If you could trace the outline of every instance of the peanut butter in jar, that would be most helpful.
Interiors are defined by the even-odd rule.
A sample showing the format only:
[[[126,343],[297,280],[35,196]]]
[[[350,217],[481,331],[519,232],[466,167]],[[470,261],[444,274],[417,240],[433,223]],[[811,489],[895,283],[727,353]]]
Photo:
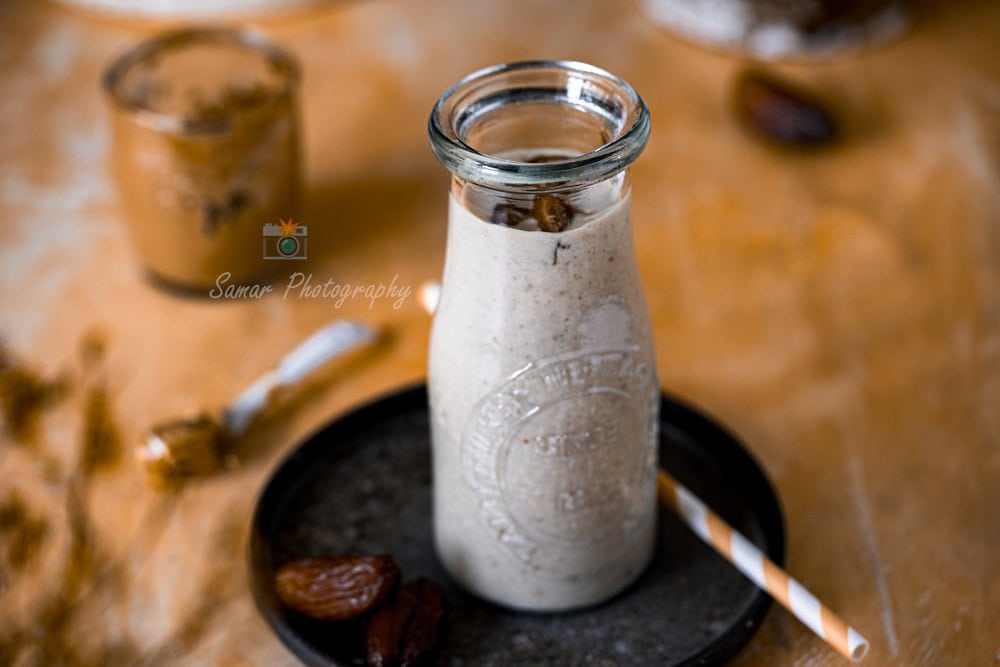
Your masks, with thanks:
[[[103,85],[112,102],[114,139],[113,166],[131,235],[144,263],[157,278],[177,286],[199,290],[215,284],[219,274],[230,273],[232,281],[246,281],[264,275],[272,263],[265,261],[263,226],[296,217],[301,174],[296,94],[299,75],[295,60],[254,33],[228,30],[187,30],[170,33],[139,44],[116,60],[105,74]]]

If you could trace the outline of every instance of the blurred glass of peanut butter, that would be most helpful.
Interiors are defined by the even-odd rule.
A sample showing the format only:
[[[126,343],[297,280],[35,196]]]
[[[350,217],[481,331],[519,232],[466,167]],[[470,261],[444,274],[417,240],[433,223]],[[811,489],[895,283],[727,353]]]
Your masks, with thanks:
[[[111,100],[114,132],[113,167],[131,235],[144,263],[157,278],[177,286],[198,289],[214,285],[219,274],[228,272],[234,282],[263,276],[271,263],[263,260],[262,226],[296,217],[300,179],[299,135],[296,102],[299,69],[293,58],[253,33],[227,30],[182,30],[141,43],[118,58],[105,73],[103,85]]]

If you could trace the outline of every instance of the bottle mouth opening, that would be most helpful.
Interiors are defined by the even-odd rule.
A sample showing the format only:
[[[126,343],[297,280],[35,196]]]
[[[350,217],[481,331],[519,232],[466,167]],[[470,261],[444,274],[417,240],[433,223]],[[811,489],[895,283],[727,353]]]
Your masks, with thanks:
[[[494,66],[472,73],[448,89],[436,103],[429,120],[430,144],[435,155],[455,176],[484,186],[502,189],[532,186],[547,189],[557,189],[600,181],[625,169],[639,156],[649,138],[649,112],[643,100],[627,82],[595,66],[569,61],[527,61]]]

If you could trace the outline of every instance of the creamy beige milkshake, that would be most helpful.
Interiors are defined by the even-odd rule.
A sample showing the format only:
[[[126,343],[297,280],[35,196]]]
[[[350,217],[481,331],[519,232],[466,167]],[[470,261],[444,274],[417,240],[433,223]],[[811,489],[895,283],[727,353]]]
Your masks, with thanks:
[[[655,541],[658,393],[649,320],[635,261],[629,214],[630,190],[627,166],[640,154],[648,135],[648,115],[640,98],[623,80],[581,63],[534,62],[500,66],[471,75],[443,95],[431,117],[430,134],[433,151],[453,173],[443,288],[431,335],[428,382],[433,445],[434,531],[437,553],[447,572],[472,593],[505,606],[536,611],[565,610],[600,603],[632,583],[649,561]]]
[[[436,545],[447,570],[462,584],[486,598],[512,606],[533,609],[558,609],[595,603],[625,587],[640,573],[651,555],[655,527],[656,405],[658,394],[646,308],[633,257],[627,200],[562,232],[523,231],[480,220],[453,197],[450,202],[448,251],[444,283],[456,287],[445,290],[434,321],[429,372],[433,420]],[[537,335],[543,321],[549,335]]]

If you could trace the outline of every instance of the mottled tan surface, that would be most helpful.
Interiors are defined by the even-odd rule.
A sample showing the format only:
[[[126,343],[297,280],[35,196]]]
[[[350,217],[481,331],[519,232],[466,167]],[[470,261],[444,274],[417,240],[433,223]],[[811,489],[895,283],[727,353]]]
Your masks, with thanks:
[[[311,269],[318,281],[416,285],[439,276],[444,246],[447,177],[426,148],[425,119],[436,96],[457,77],[485,64],[533,56],[585,59],[625,76],[642,92],[653,112],[653,139],[634,171],[634,213],[639,262],[652,311],[662,383],[717,415],[750,444],[779,489],[787,514],[790,570],[872,640],[872,665],[993,665],[1000,647],[1000,178],[1000,4],[989,2],[938,3],[905,39],[862,58],[782,70],[836,99],[848,133],[841,147],[811,155],[786,154],[759,144],[732,121],[726,95],[739,61],[684,45],[645,21],[632,2],[575,2],[572,21],[558,2],[357,1],[262,26],[302,59]],[[96,81],[111,55],[151,31],[24,1],[0,3],[0,333],[13,353],[50,380],[63,373],[70,392],[42,411],[35,436],[2,435],[0,451],[0,663],[22,665],[289,665],[295,662],[257,617],[245,583],[244,544],[251,505],[269,470],[295,442],[340,411],[423,375],[429,322],[412,296],[402,305],[287,299],[224,303],[170,296],[143,281],[108,176],[109,120]],[[152,422],[188,409],[220,405],[309,331],[335,317],[358,317],[387,328],[389,339],[377,351],[331,368],[255,439],[256,454],[237,470],[166,496],[151,492],[128,451]],[[734,662],[736,665],[842,665],[841,659],[779,608]],[[86,471],[80,468],[85,409],[104,388],[113,419]],[[107,342],[104,360],[84,359],[82,340],[93,331]]]

